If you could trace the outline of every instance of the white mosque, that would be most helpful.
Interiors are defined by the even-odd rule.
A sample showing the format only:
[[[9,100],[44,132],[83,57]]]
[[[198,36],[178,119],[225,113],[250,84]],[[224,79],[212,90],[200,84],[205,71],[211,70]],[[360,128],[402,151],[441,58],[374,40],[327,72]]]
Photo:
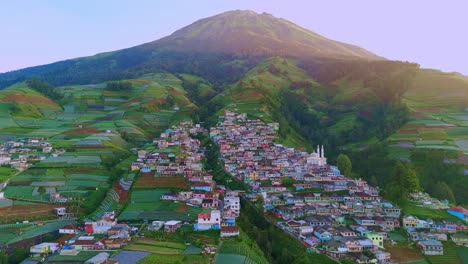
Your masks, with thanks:
[[[321,148],[318,144],[316,152],[311,153],[309,157],[307,159],[307,164],[322,166],[327,164],[327,160],[324,154],[324,148],[322,144]]]

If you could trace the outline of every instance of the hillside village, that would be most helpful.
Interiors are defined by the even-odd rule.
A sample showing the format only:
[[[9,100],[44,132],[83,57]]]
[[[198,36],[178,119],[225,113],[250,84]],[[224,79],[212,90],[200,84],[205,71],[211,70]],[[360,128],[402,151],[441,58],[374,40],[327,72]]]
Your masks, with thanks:
[[[218,126],[210,129],[210,135],[219,146],[225,168],[234,177],[244,182],[253,193],[245,196],[255,201],[261,197],[266,216],[275,222],[277,226],[315,250],[336,259],[342,259],[350,256],[360,263],[378,262],[389,263],[392,255],[385,250],[384,241],[391,239],[388,233],[403,225],[411,239],[418,242],[417,244],[425,255],[443,255],[443,244],[439,241],[448,241],[447,232],[457,241],[456,232],[468,230],[467,226],[461,222],[422,220],[409,215],[401,216],[401,209],[381,197],[378,188],[370,185],[363,180],[344,177],[336,167],[328,165],[323,147],[317,146],[316,152],[308,153],[274,143],[278,127],[277,123],[265,123],[259,120],[250,120],[243,114],[227,111],[220,119]],[[466,214],[466,210],[460,214]],[[461,220],[465,220],[462,215]]]
[[[248,119],[246,114],[225,111],[224,115],[219,117],[218,125],[207,130],[191,122],[183,122],[166,130],[149,145],[136,151],[134,161],[129,164],[130,176],[119,180],[107,195],[115,203],[127,204],[124,208],[106,204],[106,199],[97,211],[82,221],[75,221],[69,207],[75,198],[65,196],[55,189],[47,192],[48,202],[53,204],[57,219],[49,222],[56,225],[47,230],[42,223],[25,221],[23,225],[32,229],[41,229],[59,234],[60,240],[35,244],[30,249],[31,261],[46,260],[50,263],[79,260],[88,263],[126,263],[127,258],[143,259],[151,253],[140,255],[139,250],[143,250],[151,242],[156,248],[164,247],[164,240],[158,242],[157,237],[174,237],[171,243],[180,243],[179,253],[191,250],[203,255],[203,261],[213,261],[212,257],[220,251],[217,244],[220,238],[224,244],[237,243],[235,239],[243,234],[236,220],[241,216],[241,200],[253,204],[262,210],[266,219],[307,247],[310,252],[320,253],[337,260],[350,259],[359,263],[395,263],[395,257],[388,248],[402,241],[396,238],[402,234],[415,244],[419,251],[426,256],[442,256],[448,240],[460,246],[468,246],[466,219],[468,215],[467,210],[460,207],[452,208],[424,194],[411,194],[411,198],[423,206],[446,210],[461,221],[423,219],[410,215],[402,215],[402,209],[380,196],[380,189],[362,180],[343,176],[337,167],[328,164],[323,146],[318,146],[315,152],[309,153],[275,143],[279,124]],[[51,155],[55,157],[63,153],[64,149],[56,149],[44,139],[33,139],[10,141],[1,146],[3,164],[23,170],[34,161]],[[220,161],[231,176],[245,185],[249,191],[232,190],[222,185],[217,185],[213,175],[205,169],[206,150],[195,135],[208,135],[220,149]],[[189,246],[184,246],[181,241],[191,241]],[[179,235],[184,233],[184,240],[180,240]],[[259,258],[256,263],[263,263],[263,259]],[[9,242],[21,243],[18,239]]]

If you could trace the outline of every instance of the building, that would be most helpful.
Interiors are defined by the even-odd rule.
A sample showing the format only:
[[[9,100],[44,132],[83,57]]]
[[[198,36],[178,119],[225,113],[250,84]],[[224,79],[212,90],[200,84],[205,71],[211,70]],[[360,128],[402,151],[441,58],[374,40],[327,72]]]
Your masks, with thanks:
[[[77,239],[74,244],[74,249],[79,251],[84,250],[92,250],[96,249],[95,246],[97,242],[94,237],[90,236],[82,236]]]
[[[65,216],[67,215],[67,211],[65,207],[61,207],[57,208],[54,208],[54,210],[57,216]]]
[[[164,227],[164,231],[167,232],[175,232],[181,225],[181,221],[177,221],[173,220],[174,221],[169,221],[165,222]]]
[[[33,254],[49,254],[53,253],[58,249],[59,245],[58,243],[42,243],[31,247],[30,249],[30,253]]]
[[[110,254],[106,252],[102,252],[98,254],[85,262],[85,263],[94,264],[101,264],[105,263],[108,259],[110,255]]]
[[[59,233],[62,234],[73,234],[77,233],[77,229],[76,228],[73,224],[68,224],[70,225],[67,225],[59,229]]]
[[[375,254],[375,256],[377,259],[379,263],[386,263],[390,261],[391,257],[391,253],[378,250]]]
[[[429,241],[419,241],[417,244],[417,245],[421,250],[424,255],[443,255],[443,244],[439,241],[432,241],[427,240]]]
[[[468,210],[462,207],[454,207],[447,210],[448,213],[457,217],[466,222],[468,221]]]
[[[419,223],[419,219],[413,216],[408,215],[410,216],[405,216],[403,219],[403,227],[406,228],[414,228],[418,227]]]
[[[225,237],[238,236],[240,234],[239,229],[237,226],[221,226],[221,231],[220,235],[221,237]]]
[[[202,231],[212,229],[218,230],[220,229],[221,219],[221,214],[219,210],[212,210],[211,213],[201,213],[198,215],[198,219],[197,224],[194,225],[194,230],[197,231]]]
[[[383,248],[383,236],[381,234],[374,232],[369,232],[365,234],[365,238],[366,237],[373,242],[372,243],[380,248]]]
[[[463,233],[454,233],[456,234],[451,234],[450,237],[455,244],[459,246],[468,246],[468,235],[467,235]]]

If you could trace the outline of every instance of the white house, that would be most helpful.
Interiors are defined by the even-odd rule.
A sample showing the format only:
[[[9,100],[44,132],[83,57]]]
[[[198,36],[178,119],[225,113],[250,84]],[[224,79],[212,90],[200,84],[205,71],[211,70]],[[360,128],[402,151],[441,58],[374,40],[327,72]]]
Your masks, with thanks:
[[[62,234],[73,234],[77,233],[77,230],[75,226],[71,224],[69,225],[67,225],[59,229],[59,233]]]
[[[220,229],[221,219],[221,214],[219,210],[212,210],[211,213],[200,213],[198,216],[198,223],[194,225],[194,229],[197,231],[202,231],[212,229]]]
[[[225,197],[224,200],[224,209],[226,209],[230,208],[232,212],[237,213],[235,214],[239,215],[240,209],[240,198],[238,197]]]

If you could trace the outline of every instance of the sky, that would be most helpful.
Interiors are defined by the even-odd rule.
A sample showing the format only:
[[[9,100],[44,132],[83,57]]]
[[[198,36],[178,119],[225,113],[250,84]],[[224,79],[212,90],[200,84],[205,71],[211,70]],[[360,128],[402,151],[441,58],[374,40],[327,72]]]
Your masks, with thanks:
[[[444,1],[426,0],[321,0],[163,0],[84,0],[76,1],[54,0],[0,1],[0,72],[8,71],[73,58],[87,56],[129,47],[152,41],[168,35],[180,28],[194,22],[199,19],[232,10],[251,10],[261,13],[265,12],[288,20],[331,39],[360,46],[388,59],[416,62],[425,68],[434,68],[450,72],[454,71],[468,75],[468,14],[468,0],[448,0]]]

